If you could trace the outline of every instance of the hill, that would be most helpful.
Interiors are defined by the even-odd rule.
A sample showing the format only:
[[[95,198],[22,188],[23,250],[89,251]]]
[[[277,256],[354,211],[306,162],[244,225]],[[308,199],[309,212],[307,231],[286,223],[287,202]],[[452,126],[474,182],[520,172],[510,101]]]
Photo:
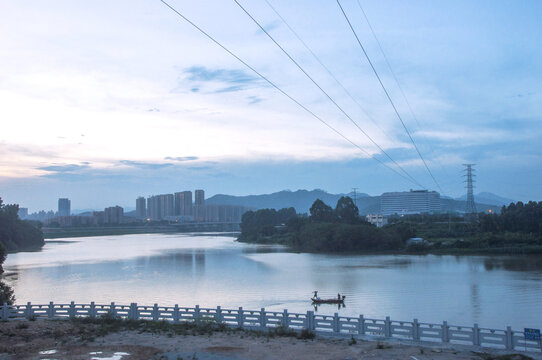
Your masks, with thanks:
[[[319,199],[330,206],[334,207],[341,196],[349,196],[353,198],[353,193],[345,194],[332,194],[320,189],[313,190],[302,190],[292,191],[286,190],[269,194],[241,196],[219,194],[206,199],[206,204],[229,205],[239,205],[259,209],[270,208],[279,209],[283,208],[294,207],[298,213],[308,213],[311,206],[316,199]],[[363,215],[380,212],[380,196],[370,196],[364,193],[356,193],[357,199],[356,203],[359,209],[360,214]],[[453,211],[458,212],[464,211],[467,203],[463,200],[459,200],[442,197],[441,202],[443,212]],[[499,212],[501,204],[483,203],[476,202],[478,211],[486,212],[490,209],[495,212]],[[491,194],[495,197],[499,196]]]
[[[517,201],[511,199],[505,198],[495,194],[488,192],[481,192],[474,195],[475,202],[477,203],[497,206],[501,207],[502,206],[507,206],[511,203],[515,203]],[[454,200],[462,201],[466,201],[466,194]]]

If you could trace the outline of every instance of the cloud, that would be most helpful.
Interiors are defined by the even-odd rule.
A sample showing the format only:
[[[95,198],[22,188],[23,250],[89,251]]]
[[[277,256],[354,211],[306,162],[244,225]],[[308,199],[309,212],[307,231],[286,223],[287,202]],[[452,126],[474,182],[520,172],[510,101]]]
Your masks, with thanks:
[[[87,162],[84,162],[83,165],[73,164],[59,165],[61,164],[41,167],[38,167],[37,169],[51,172],[60,173],[71,173],[80,170],[85,169],[89,167]]]
[[[140,168],[143,169],[159,169],[171,166],[174,164],[170,163],[156,163],[142,162],[127,160],[122,160],[118,162],[123,165]]]
[[[268,32],[268,33],[280,27],[281,25],[281,21],[277,20],[267,23],[261,26],[266,30],[264,31]],[[256,32],[257,35],[262,35],[266,34],[262,30],[258,28],[258,29]]]
[[[197,160],[200,158],[196,156],[174,157],[169,157],[169,156],[164,158],[165,160],[178,161],[180,162]]]
[[[219,93],[234,92],[243,90],[245,87],[241,85],[233,85],[235,86],[230,86],[216,90],[215,89],[214,93]]]
[[[263,101],[263,99],[257,96],[249,96],[246,98],[250,101],[249,102],[250,105],[258,103]]]
[[[201,82],[217,81],[225,83],[242,84],[253,83],[259,80],[255,77],[242,70],[233,70],[221,69],[211,70],[204,66],[193,66],[185,70],[185,73],[188,74],[188,79],[192,81],[203,81]]]

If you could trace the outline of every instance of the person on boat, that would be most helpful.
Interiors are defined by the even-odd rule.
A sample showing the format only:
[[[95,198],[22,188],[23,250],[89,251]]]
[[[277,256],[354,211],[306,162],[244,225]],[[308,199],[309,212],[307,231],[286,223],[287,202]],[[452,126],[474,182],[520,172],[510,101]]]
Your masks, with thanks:
[[[318,298],[317,295],[318,291],[314,291],[314,295],[313,298],[317,299]]]
[[[339,292],[338,295],[338,300],[341,300],[341,297]]]

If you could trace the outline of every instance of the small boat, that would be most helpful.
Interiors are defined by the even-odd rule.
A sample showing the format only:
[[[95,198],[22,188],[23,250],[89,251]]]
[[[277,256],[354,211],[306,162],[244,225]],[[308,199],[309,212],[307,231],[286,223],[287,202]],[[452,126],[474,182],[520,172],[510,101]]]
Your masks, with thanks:
[[[314,291],[314,295],[311,299],[314,305],[315,304],[326,304],[324,303],[331,304],[344,304],[345,296],[340,296],[339,294],[337,298],[333,298],[323,299],[317,296],[317,291]]]
[[[315,304],[322,304],[326,303],[333,304],[344,304],[344,302],[345,296],[341,296],[343,297],[339,299],[337,298],[326,299],[316,298],[311,298],[312,302]]]

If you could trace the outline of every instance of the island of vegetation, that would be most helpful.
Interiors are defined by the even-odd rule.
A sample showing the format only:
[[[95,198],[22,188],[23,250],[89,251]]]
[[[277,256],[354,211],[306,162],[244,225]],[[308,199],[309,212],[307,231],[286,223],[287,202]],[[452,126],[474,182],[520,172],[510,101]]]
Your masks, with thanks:
[[[446,214],[425,214],[389,217],[387,225],[379,228],[369,223],[358,215],[358,208],[350,197],[340,197],[334,209],[319,199],[312,204],[309,215],[296,213],[294,208],[274,209],[264,209],[248,212],[243,215],[239,242],[271,244],[284,244],[296,251],[309,252],[391,252],[498,254],[542,254],[542,202],[512,203],[508,206],[503,206],[499,214],[483,214],[470,218],[458,215]]]

